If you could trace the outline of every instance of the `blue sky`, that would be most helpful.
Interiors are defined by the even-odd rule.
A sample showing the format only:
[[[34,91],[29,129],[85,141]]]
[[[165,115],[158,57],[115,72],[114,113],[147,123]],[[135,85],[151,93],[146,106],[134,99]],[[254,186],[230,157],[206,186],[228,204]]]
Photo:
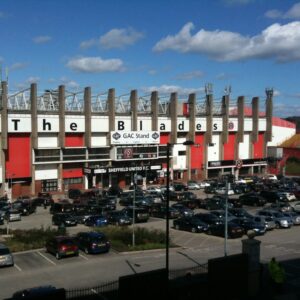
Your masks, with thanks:
[[[2,67],[2,80],[8,75],[9,91],[15,91],[27,87],[33,82],[37,82],[39,91],[46,89],[54,89],[64,83],[69,91],[81,91],[84,87],[91,86],[93,94],[106,91],[110,88],[115,88],[118,96],[136,88],[140,96],[157,89],[161,94],[177,91],[183,99],[185,94],[196,92],[199,98],[204,97],[204,86],[210,82],[213,86],[214,96],[217,100],[223,95],[225,87],[231,86],[231,98],[235,101],[238,96],[245,95],[248,102],[255,96],[259,96],[263,105],[265,98],[265,89],[270,87],[274,89],[274,115],[282,117],[296,115],[300,116],[300,2],[287,0],[156,0],[149,1],[122,0],[0,0],[0,35],[1,39],[0,60]]]

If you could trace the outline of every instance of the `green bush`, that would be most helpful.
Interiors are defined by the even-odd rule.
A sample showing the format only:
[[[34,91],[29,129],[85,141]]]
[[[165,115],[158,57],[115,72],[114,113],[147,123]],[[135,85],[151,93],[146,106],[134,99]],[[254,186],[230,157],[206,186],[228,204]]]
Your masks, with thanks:
[[[40,229],[20,230],[21,229],[10,231],[11,237],[6,238],[5,244],[9,247],[12,252],[24,251],[33,249],[42,248],[44,247],[47,240],[53,237],[62,234],[58,230],[49,228],[45,229],[42,226]]]
[[[135,247],[132,246],[132,236],[133,234],[132,227],[124,227],[109,226],[96,229],[95,230],[105,233],[111,243],[113,249],[120,252],[125,251],[145,250],[165,248],[166,242],[166,236],[164,231],[153,229],[148,229],[139,227],[135,227]],[[7,237],[5,242],[12,252],[24,251],[34,249],[43,248],[47,240],[55,236],[65,234],[65,232],[62,228],[54,229],[49,228],[45,229],[42,226],[40,229],[22,230],[14,230],[10,231],[11,237]],[[0,234],[6,234],[6,229],[1,229]],[[170,243],[170,247],[175,246]]]
[[[133,232],[132,227],[119,227],[107,226],[97,230],[106,234],[106,235],[111,242],[113,248],[118,251],[123,251],[146,250],[160,248],[165,248],[166,238],[165,232],[160,230],[153,229],[149,229],[138,227],[135,228],[135,247],[132,246],[132,240]]]

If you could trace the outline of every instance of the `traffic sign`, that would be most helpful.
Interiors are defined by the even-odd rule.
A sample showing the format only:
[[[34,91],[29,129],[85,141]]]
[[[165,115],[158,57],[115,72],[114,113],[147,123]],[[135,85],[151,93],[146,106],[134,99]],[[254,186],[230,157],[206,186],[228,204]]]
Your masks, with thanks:
[[[241,160],[236,160],[236,168],[240,169],[242,167],[243,163],[243,161]]]

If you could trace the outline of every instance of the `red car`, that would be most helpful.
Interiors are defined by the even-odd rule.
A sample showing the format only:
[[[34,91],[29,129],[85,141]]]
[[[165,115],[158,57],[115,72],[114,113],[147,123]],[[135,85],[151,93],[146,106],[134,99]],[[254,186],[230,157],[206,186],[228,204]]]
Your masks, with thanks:
[[[73,256],[78,256],[79,254],[79,249],[75,239],[67,236],[56,236],[56,237],[49,239],[46,243],[46,251],[54,255],[55,255],[56,259],[61,259],[62,257]]]

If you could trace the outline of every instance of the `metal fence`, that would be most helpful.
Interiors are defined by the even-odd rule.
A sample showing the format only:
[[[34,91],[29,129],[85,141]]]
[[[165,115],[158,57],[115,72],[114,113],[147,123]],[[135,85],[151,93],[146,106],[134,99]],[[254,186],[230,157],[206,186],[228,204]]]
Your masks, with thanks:
[[[95,287],[81,288],[69,290],[66,290],[66,299],[105,299],[113,300],[118,298],[119,280],[115,281],[111,281]],[[208,264],[199,265],[194,267],[176,270],[170,270],[169,275],[169,280],[173,280],[187,276],[188,274],[192,275],[196,275],[203,274],[208,272]]]

